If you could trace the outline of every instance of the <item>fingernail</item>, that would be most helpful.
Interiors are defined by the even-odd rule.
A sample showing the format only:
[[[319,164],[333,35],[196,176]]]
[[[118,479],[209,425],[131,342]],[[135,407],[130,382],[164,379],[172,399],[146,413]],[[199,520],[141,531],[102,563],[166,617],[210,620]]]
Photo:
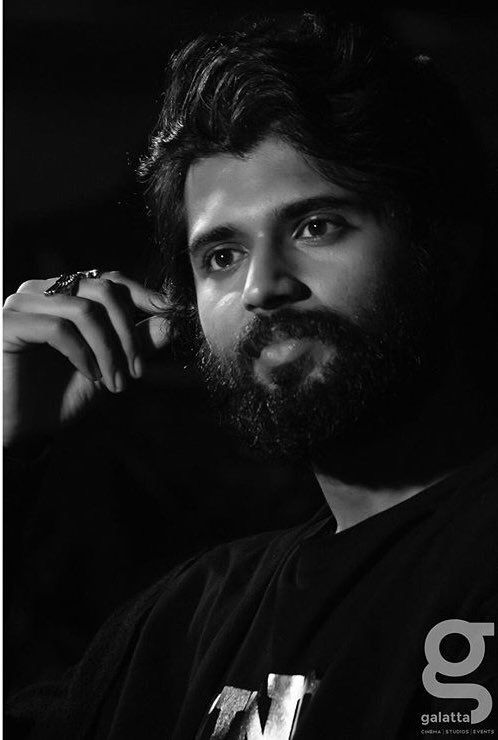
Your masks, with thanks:
[[[143,363],[140,357],[136,356],[133,361],[133,373],[136,378],[138,378],[142,376],[144,370]]]
[[[114,376],[114,386],[115,392],[120,392],[124,390],[126,383],[125,377],[121,371],[117,371]]]

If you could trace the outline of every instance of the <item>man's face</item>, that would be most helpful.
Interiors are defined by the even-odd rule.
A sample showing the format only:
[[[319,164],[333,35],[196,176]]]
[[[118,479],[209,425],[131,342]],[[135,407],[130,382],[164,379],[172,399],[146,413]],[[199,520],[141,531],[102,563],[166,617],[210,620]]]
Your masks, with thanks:
[[[240,425],[250,426],[254,437],[280,438],[284,426],[291,441],[281,440],[277,446],[282,450],[314,445],[313,437],[330,437],[357,422],[370,402],[368,395],[385,396],[393,374],[398,376],[408,352],[411,359],[403,371],[411,375],[419,360],[418,349],[405,347],[415,325],[420,329],[421,317],[406,319],[403,293],[412,294],[401,278],[413,272],[408,251],[394,227],[374,215],[355,195],[325,179],[302,154],[284,141],[269,137],[244,157],[224,154],[210,156],[191,165],[185,187],[188,240],[196,288],[199,319],[206,340],[202,355],[211,383],[226,394]],[[320,415],[319,429],[312,431]]]

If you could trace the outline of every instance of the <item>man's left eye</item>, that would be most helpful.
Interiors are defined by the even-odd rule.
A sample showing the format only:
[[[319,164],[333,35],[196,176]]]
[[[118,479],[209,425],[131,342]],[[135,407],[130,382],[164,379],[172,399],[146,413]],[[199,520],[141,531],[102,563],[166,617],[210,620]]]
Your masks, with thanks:
[[[314,218],[309,220],[298,229],[296,233],[296,238],[311,239],[315,239],[335,235],[343,229],[346,224],[345,221],[337,218],[333,220],[329,218]]]

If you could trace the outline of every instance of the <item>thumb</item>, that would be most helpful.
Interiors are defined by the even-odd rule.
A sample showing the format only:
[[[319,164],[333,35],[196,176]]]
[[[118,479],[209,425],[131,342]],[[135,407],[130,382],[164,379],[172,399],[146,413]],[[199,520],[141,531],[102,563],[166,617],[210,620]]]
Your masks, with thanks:
[[[170,323],[165,317],[156,315],[146,319],[138,323],[136,328],[139,335],[141,344],[144,348],[145,354],[150,355],[169,344],[171,339]]]

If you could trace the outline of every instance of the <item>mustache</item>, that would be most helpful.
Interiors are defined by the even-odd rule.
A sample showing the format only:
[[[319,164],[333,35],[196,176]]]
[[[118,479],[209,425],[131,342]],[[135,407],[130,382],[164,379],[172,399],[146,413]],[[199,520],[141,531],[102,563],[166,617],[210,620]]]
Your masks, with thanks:
[[[331,343],[341,346],[356,346],[360,343],[364,343],[369,334],[350,319],[335,311],[329,309],[298,311],[294,309],[283,309],[271,315],[257,315],[242,332],[238,339],[235,350],[238,356],[257,357],[265,346],[276,340],[283,338],[308,339],[315,339],[325,343]]]

